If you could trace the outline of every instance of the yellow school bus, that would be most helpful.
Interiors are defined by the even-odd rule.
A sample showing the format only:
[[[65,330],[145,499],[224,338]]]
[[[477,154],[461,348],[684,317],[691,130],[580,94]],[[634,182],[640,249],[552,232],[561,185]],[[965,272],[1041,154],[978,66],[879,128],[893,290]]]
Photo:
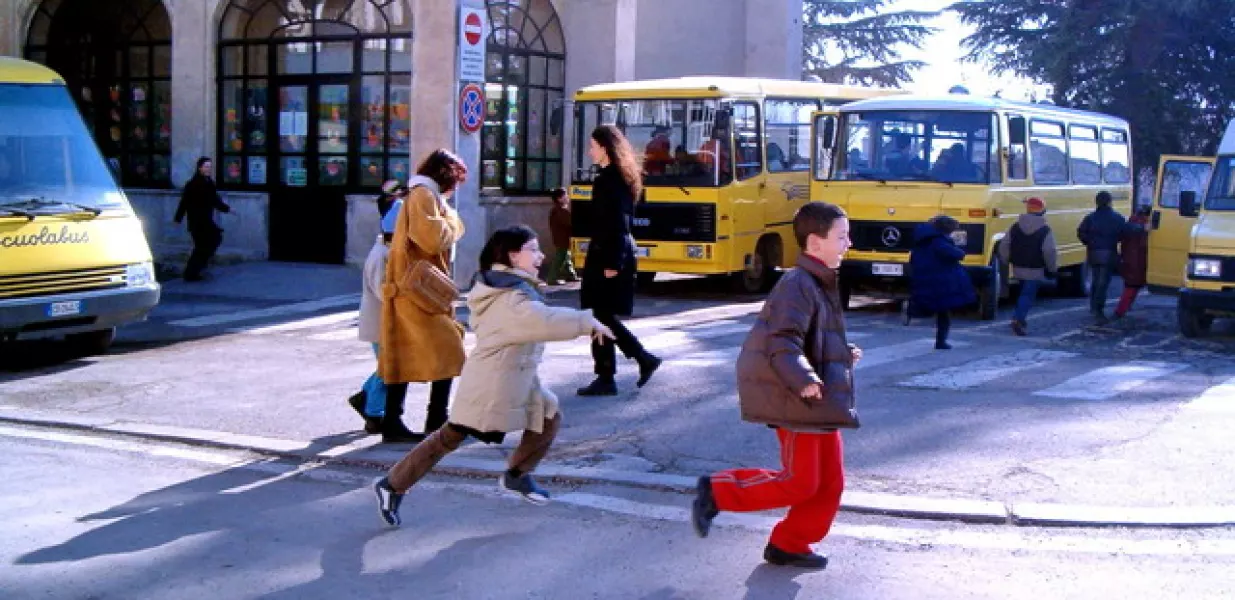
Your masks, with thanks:
[[[24,339],[65,336],[88,352],[103,352],[113,340],[116,326],[144,318],[158,301],[160,289],[155,280],[151,254],[141,224],[102,158],[60,76],[36,63],[0,57],[0,343]]]
[[[688,77],[595,85],[579,90],[575,97],[576,138],[571,193],[574,226],[572,248],[576,262],[581,266],[589,241],[591,183],[595,172],[587,151],[591,132],[599,125],[611,123],[624,131],[644,169],[645,199],[637,208],[632,229],[638,248],[639,281],[647,282],[658,273],[733,275],[737,288],[752,293],[770,288],[777,267],[790,266],[798,253],[790,224],[797,209],[808,200],[811,145],[810,130],[813,112],[857,100],[902,92],[797,81],[716,77]]]
[[[1150,224],[1147,282],[1151,292],[1178,295],[1177,315],[1180,332],[1187,337],[1197,337],[1209,332],[1215,317],[1235,317],[1235,123],[1231,123],[1223,137],[1217,158],[1177,156],[1163,156],[1160,160]]]
[[[1127,121],[1107,115],[1058,107],[960,95],[930,97],[909,95],[859,101],[817,114],[813,127],[815,142],[811,199],[839,204],[850,216],[853,247],[841,269],[844,301],[856,290],[900,296],[908,284],[907,264],[915,227],[936,215],[949,215],[962,224],[952,238],[967,252],[963,261],[978,292],[980,318],[995,319],[1000,299],[1007,296],[1008,268],[998,260],[997,245],[1013,222],[1024,212],[1023,200],[1037,196],[1047,203],[1047,220],[1058,244],[1061,292],[1079,297],[1088,294],[1089,280],[1084,248],[1077,238],[1077,225],[1094,207],[1095,194],[1104,190],[1112,194],[1116,210],[1128,215],[1132,199],[1131,140]]]

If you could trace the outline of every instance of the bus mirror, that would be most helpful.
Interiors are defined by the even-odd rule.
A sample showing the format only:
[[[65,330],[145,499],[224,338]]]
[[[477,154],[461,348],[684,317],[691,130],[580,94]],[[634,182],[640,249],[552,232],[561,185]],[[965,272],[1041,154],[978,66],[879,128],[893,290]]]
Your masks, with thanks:
[[[1012,145],[1022,145],[1026,144],[1026,119],[1023,117],[1013,117],[1008,119],[1009,131],[1009,143]]]
[[[1194,191],[1181,191],[1179,198],[1179,213],[1181,217],[1191,218],[1199,216],[1200,210],[1197,193]]]

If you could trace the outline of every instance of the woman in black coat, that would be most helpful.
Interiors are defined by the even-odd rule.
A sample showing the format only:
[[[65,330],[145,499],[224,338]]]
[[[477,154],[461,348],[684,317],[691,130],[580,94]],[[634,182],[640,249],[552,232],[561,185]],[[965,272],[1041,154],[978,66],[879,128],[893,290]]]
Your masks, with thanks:
[[[187,215],[188,221],[188,229],[195,245],[183,275],[184,281],[201,281],[202,272],[221,244],[223,230],[214,222],[214,211],[230,212],[230,207],[222,201],[212,178],[212,161],[207,156],[198,159],[194,175],[186,184],[174,220],[178,225]]]
[[[643,387],[661,364],[660,359],[646,351],[635,336],[618,321],[617,316],[630,316],[633,311],[637,262],[631,229],[635,200],[641,193],[642,175],[629,143],[619,129],[605,124],[592,132],[590,143],[590,157],[600,170],[593,183],[591,237],[586,255],[581,288],[581,304],[583,309],[591,309],[595,317],[613,331],[616,341],[591,342],[596,379],[577,393],[582,396],[616,395],[616,345],[627,358],[637,361],[640,372],[637,387]]]

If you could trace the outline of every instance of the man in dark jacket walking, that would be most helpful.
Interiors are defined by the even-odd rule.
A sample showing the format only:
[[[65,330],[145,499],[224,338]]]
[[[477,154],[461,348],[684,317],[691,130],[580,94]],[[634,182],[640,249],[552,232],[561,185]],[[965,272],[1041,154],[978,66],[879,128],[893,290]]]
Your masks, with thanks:
[[[195,244],[185,269],[183,277],[185,281],[202,281],[202,272],[221,244],[223,230],[214,222],[214,211],[230,212],[230,207],[222,201],[212,178],[212,161],[206,157],[200,157],[197,162],[195,174],[185,186],[174,219],[177,224],[188,218],[188,230]]]
[[[834,205],[813,202],[801,207],[794,219],[794,233],[802,252],[794,269],[787,273],[771,292],[739,355],[737,366],[738,392],[743,420],[774,427],[781,447],[782,470],[734,469],[700,477],[691,517],[697,534],[706,538],[713,520],[720,511],[747,512],[789,507],[788,514],[774,529],[762,556],[770,564],[820,570],[827,566],[827,558],[812,551],[810,545],[821,541],[828,533],[839,508],[844,485],[842,440],[837,428],[858,426],[854,397],[853,368],[863,353],[847,341],[839,294],[837,270],[849,245],[849,223],[843,211]]]
[[[1113,210],[1111,193],[1101,190],[1095,197],[1096,210],[1085,216],[1077,230],[1078,239],[1086,246],[1091,279],[1090,302],[1090,312],[1098,324],[1104,324],[1108,322],[1104,311],[1111,277],[1119,259],[1119,244],[1122,236],[1135,227],[1128,224],[1123,216]]]

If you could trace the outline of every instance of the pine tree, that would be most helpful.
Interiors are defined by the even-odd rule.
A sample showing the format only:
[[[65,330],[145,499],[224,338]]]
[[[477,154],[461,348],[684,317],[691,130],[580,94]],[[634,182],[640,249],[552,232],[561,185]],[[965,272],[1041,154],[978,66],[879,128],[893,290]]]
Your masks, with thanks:
[[[804,0],[804,35],[803,56],[804,74],[818,76],[823,82],[894,87],[912,80],[912,71],[924,67],[923,61],[903,60],[900,50],[907,45],[918,49],[934,29],[921,23],[938,13],[919,11],[884,12],[891,0]]]

